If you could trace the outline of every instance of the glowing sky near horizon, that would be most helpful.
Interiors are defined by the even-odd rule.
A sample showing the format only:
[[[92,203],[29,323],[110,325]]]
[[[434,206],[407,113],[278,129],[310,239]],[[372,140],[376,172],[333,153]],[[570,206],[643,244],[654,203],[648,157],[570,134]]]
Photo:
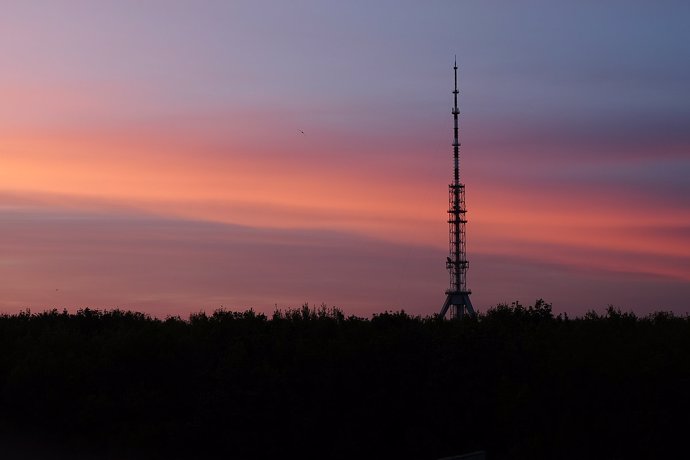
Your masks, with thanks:
[[[71,1],[3,1],[0,34],[0,313],[51,308],[132,308],[160,316],[223,308],[270,311],[274,308],[326,303],[361,316],[392,308],[425,315],[438,311],[449,279],[445,270],[447,189],[452,167],[452,59],[457,53],[460,70],[462,180],[467,184],[469,284],[479,311],[501,302],[548,300],[557,311],[579,314],[611,304],[643,314],[655,310],[690,312],[690,36],[690,5],[680,1],[547,2],[401,1]]]

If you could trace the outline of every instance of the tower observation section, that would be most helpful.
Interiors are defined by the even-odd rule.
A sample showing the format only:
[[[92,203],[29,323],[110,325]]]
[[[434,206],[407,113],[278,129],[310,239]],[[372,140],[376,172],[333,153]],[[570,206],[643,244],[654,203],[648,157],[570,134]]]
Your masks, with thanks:
[[[453,156],[454,164],[453,181],[449,186],[449,206],[448,213],[449,235],[449,255],[446,260],[446,264],[450,277],[450,286],[446,293],[446,298],[439,315],[444,318],[450,310],[450,317],[461,319],[466,315],[474,316],[475,314],[470,298],[471,291],[467,289],[467,277],[468,263],[466,253],[466,227],[465,186],[460,181],[459,156],[459,129],[458,125],[459,111],[458,107],[457,60],[454,65],[454,88],[453,92],[454,104],[452,110],[454,126]]]

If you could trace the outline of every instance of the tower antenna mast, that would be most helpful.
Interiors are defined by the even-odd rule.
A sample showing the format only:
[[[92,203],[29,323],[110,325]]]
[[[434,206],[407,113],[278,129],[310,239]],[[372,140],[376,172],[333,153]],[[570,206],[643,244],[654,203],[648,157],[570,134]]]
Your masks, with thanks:
[[[449,186],[449,208],[448,213],[449,235],[449,255],[446,260],[446,267],[449,271],[450,277],[450,287],[446,292],[446,299],[439,314],[443,319],[450,309],[451,317],[462,319],[465,315],[476,316],[470,298],[471,291],[467,289],[466,276],[468,265],[466,253],[466,229],[465,186],[460,181],[459,158],[459,130],[458,125],[459,111],[458,106],[457,59],[454,61],[454,105],[452,109],[454,124],[453,130],[454,134],[453,148],[454,170],[453,181]]]

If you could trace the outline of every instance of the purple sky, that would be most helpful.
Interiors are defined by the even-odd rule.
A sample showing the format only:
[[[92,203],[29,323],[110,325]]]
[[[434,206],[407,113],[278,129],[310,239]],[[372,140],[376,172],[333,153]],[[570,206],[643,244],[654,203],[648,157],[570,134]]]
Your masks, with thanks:
[[[573,316],[611,304],[643,314],[657,309],[690,312],[690,33],[690,3],[678,1],[547,2],[265,1],[30,1],[4,1],[0,24],[0,280],[0,312],[50,308],[132,308],[162,316],[225,307],[261,310],[325,302],[361,316],[392,308],[426,315],[439,310],[449,281],[445,270],[447,185],[451,178],[452,60],[457,55],[460,71],[462,180],[467,184],[469,280],[475,306],[482,311],[498,302],[546,300]]]

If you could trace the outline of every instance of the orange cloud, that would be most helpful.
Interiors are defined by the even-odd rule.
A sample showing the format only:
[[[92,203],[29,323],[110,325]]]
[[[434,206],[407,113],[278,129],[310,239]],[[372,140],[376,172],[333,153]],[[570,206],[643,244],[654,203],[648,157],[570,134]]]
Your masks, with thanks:
[[[24,128],[11,129],[0,139],[2,191],[33,197],[45,203],[95,210],[100,208],[136,210],[151,215],[272,228],[326,229],[371,236],[387,241],[447,248],[446,187],[443,165],[419,175],[414,172],[428,166],[430,158],[417,152],[418,146],[376,143],[371,151],[330,129],[303,134],[284,128],[271,138],[264,135],[265,123],[280,126],[275,115],[250,111],[245,118],[230,114],[210,114],[124,124],[108,119],[84,126],[40,126],[31,134]],[[498,158],[502,155],[483,152],[467,161],[468,243],[469,256],[480,253],[524,256],[566,265],[591,266],[616,270],[638,270],[687,280],[690,276],[681,264],[669,263],[666,257],[690,257],[686,236],[670,238],[662,232],[638,233],[641,206],[647,206],[657,227],[690,226],[690,218],[667,203],[644,204],[626,190],[575,187],[571,184],[521,182],[518,168],[509,183],[493,175],[491,164],[482,164],[478,158]],[[650,261],[641,267],[615,254],[657,256],[661,262]],[[450,164],[450,153],[432,160]],[[373,148],[388,148],[396,154],[374,152]],[[66,102],[59,97],[56,106]]]

